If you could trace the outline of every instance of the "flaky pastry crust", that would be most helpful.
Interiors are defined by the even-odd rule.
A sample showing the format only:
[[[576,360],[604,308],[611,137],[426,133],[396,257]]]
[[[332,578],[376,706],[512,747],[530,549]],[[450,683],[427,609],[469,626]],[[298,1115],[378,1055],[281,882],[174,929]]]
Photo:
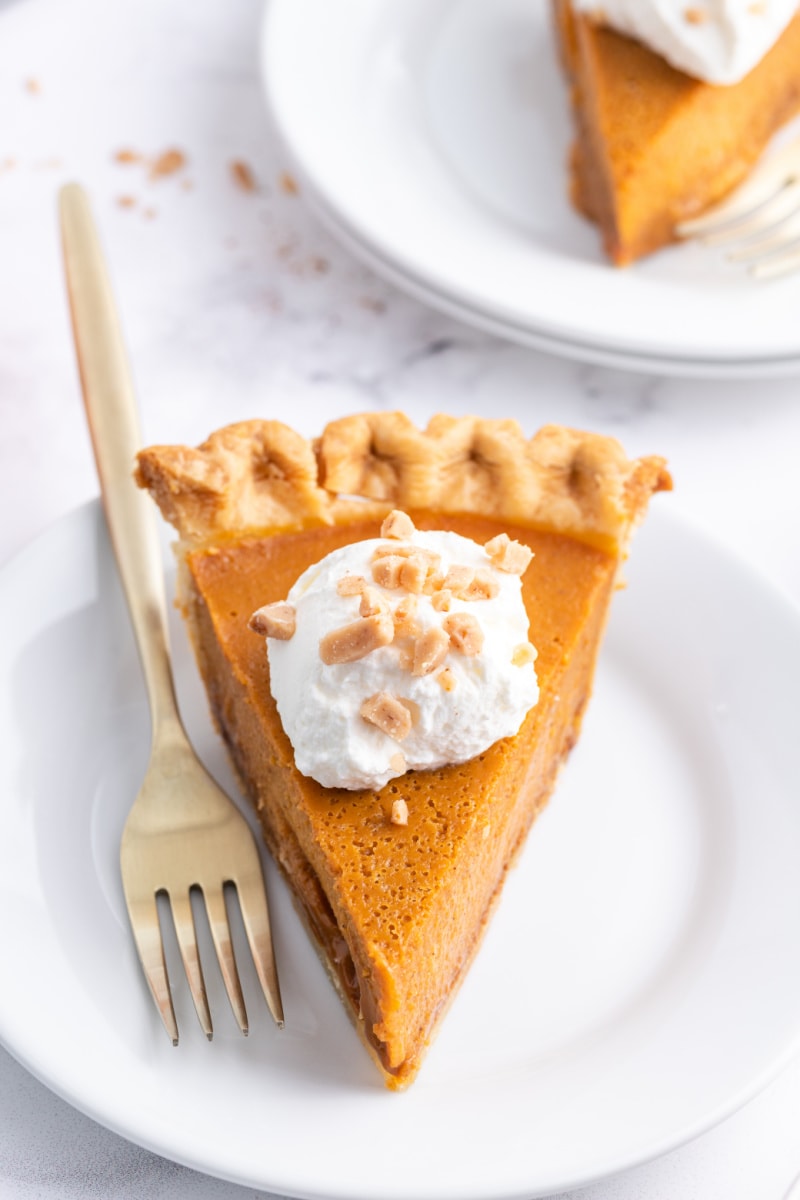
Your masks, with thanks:
[[[436,415],[422,431],[403,413],[379,411],[346,417],[329,423],[314,444],[275,420],[251,420],[224,427],[195,450],[182,446],[154,446],[139,452],[135,473],[137,483],[151,492],[166,520],[176,527],[186,548],[200,546],[228,536],[284,530],[316,524],[340,524],[364,514],[364,500],[381,512],[392,508],[443,513],[472,513],[574,536],[624,556],[630,534],[644,513],[652,493],[673,486],[663,458],[653,456],[630,460],[616,439],[554,425],[545,426],[529,440],[515,420]]]

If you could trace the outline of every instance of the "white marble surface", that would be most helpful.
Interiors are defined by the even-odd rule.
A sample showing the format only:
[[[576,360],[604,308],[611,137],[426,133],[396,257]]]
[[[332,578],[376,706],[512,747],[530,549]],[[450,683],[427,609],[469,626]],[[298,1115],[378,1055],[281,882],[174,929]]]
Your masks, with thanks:
[[[287,185],[261,101],[256,55],[261,3],[251,0],[225,5],[206,0],[144,0],[122,5],[93,0],[0,0],[0,480],[0,562],[97,490],[79,392],[64,296],[55,207],[59,184],[77,178],[88,187],[111,261],[138,385],[146,438],[194,442],[225,421],[261,414],[285,415],[310,434],[327,418],[370,407],[403,407],[422,422],[434,410],[514,414],[530,432],[549,419],[618,434],[631,452],[656,451],[668,455],[677,481],[673,503],[742,554],[800,602],[800,498],[796,469],[800,432],[799,381],[700,383],[644,377],[551,359],[492,339],[431,312],[382,283],[333,242]],[[0,1196],[10,1200],[151,1197],[234,1200],[256,1193],[193,1173],[129,1144],[70,1108],[0,1049]],[[800,1062],[795,1062],[746,1108],[686,1148],[584,1191],[585,1200],[779,1200],[800,1167]],[[186,157],[183,170],[153,182],[144,161],[120,164],[116,152],[129,148],[150,159],[174,146]],[[229,164],[238,158],[250,165],[258,185],[252,193],[235,184]]]

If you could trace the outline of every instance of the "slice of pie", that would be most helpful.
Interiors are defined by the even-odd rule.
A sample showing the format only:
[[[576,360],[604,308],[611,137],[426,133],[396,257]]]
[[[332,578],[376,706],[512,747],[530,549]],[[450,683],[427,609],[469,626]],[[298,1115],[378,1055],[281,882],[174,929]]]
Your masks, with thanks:
[[[438,416],[421,432],[403,414],[380,412],[333,421],[313,444],[277,421],[253,420],[221,429],[199,448],[153,447],[140,452],[136,476],[179,532],[179,604],[185,616],[213,715],[245,790],[258,812],[267,844],[284,874],[336,987],[389,1088],[402,1089],[413,1079],[439,1022],[477,950],[507,873],[579,733],[609,606],[631,535],[654,492],[672,487],[662,458],[628,459],[615,440],[550,425],[528,441],[514,421]],[[273,699],[264,642],[247,624],[255,610],[283,600],[302,572],[340,546],[379,535],[386,514],[401,508],[418,529],[454,530],[483,545],[503,534],[535,551],[521,586],[537,657],[539,698],[516,735],[502,739],[468,762],[399,775],[379,791],[326,788],[300,773]],[[407,823],[397,822],[398,801]]]
[[[603,26],[596,18],[575,11],[570,0],[553,0],[562,59],[569,82],[576,132],[571,165],[571,192],[574,205],[599,226],[607,255],[615,265],[625,265],[675,240],[675,226],[719,201],[747,175],[776,131],[800,110],[800,13],[794,18],[765,57],[740,82],[726,86],[711,85],[682,73],[641,43]]]

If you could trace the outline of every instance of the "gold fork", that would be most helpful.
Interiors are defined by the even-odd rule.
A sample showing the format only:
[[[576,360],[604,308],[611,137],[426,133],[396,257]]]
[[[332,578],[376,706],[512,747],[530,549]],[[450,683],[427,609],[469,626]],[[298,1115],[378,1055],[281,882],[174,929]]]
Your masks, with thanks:
[[[729,261],[746,264],[754,277],[764,279],[775,278],[800,270],[800,139],[796,139],[765,159],[747,181],[728,198],[699,217],[680,223],[675,230],[680,238],[699,238],[704,244],[726,248]]]
[[[259,981],[273,1018],[282,1027],[283,1013],[272,943],[265,885],[258,848],[246,820],[197,759],[182,725],[175,695],[167,641],[163,574],[157,527],[149,501],[132,480],[133,457],[141,445],[134,392],[110,284],[86,194],[77,184],[68,184],[60,193],[62,239],[75,345],[106,518],[140,654],[152,719],[151,757],[146,776],[126,822],[121,845],[122,882],[136,946],[153,997],[173,1045],[178,1043],[178,1032],[160,927],[157,896],[168,895],[176,936],[197,1015],[209,1040],[213,1033],[191,901],[192,892],[201,892],[226,991],[242,1033],[248,1033],[247,1016],[234,954],[225,893],[235,889]]]

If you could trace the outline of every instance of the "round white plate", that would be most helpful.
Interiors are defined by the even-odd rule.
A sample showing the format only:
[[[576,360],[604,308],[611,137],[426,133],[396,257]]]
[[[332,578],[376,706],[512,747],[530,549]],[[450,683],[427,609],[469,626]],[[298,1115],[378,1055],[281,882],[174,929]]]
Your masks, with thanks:
[[[566,86],[560,71],[547,4],[521,0],[293,0],[269,0],[263,30],[261,64],[268,105],[303,192],[329,225],[378,270],[436,306],[499,334],[563,354],[637,369],[712,376],[775,375],[800,371],[800,276],[760,285],[710,249],[688,244],[668,249],[626,270],[612,269],[602,257],[596,229],[572,211],[567,198],[567,159],[571,133]]]
[[[289,1195],[347,1200],[504,1200],[575,1187],[675,1147],[723,1118],[769,1080],[800,1044],[800,763],[796,751],[797,680],[800,676],[800,614],[736,560],[674,518],[657,503],[629,563],[629,588],[618,595],[583,736],[508,885],[488,936],[415,1085],[403,1096],[385,1092],[301,928],[281,883],[268,871],[288,1027],[278,1032],[259,1002],[247,955],[240,953],[251,1018],[250,1038],[237,1034],[214,970],[207,971],[218,1033],[210,1045],[198,1029],[179,970],[175,974],[181,1046],[169,1045],[139,973],[124,912],[117,864],[120,829],[144,768],[149,726],[138,666],[99,508],[87,505],[51,529],[0,572],[0,796],[0,949],[5,967],[0,995],[0,1041],[35,1074],[92,1117],[146,1147],[212,1174]],[[180,629],[173,630],[179,692],[191,733],[215,774],[232,787]]]

